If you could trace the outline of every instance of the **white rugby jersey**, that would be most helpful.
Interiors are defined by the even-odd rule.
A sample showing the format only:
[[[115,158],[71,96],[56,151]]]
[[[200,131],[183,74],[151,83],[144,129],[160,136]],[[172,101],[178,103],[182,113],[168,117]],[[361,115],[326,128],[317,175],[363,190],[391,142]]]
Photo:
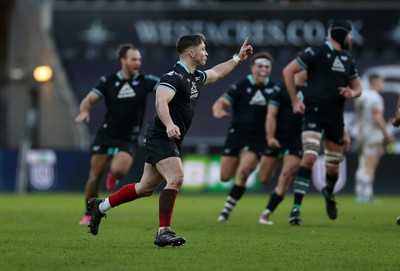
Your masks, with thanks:
[[[378,110],[384,113],[384,102],[382,96],[377,92],[373,90],[367,89],[363,89],[361,96],[355,100],[355,110],[357,118],[358,130],[358,135],[357,139],[367,144],[383,143],[384,139],[384,134],[380,128],[376,125],[373,118],[373,114],[374,110]]]

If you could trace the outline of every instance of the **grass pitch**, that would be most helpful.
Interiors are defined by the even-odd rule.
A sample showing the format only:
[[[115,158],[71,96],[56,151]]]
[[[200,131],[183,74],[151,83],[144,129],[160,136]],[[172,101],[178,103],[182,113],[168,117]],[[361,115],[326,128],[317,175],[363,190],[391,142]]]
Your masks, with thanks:
[[[400,197],[377,197],[376,203],[368,205],[355,204],[353,196],[337,196],[339,215],[336,221],[329,220],[325,212],[324,200],[321,195],[306,195],[302,210],[303,226],[297,227],[289,225],[288,218],[293,198],[289,194],[271,217],[274,222],[272,226],[258,224],[259,215],[267,203],[269,195],[246,194],[238,204],[229,221],[225,223],[217,223],[217,217],[225,201],[226,195],[194,195],[182,193],[177,199],[173,219],[173,230],[187,239],[185,246],[159,248],[153,246],[153,241],[158,225],[158,194],[123,205],[109,211],[105,220],[103,218],[98,236],[89,235],[87,226],[79,226],[84,203],[83,194],[41,194],[20,196],[8,194],[0,194],[0,270],[114,270],[254,270],[400,270],[400,225],[396,225],[396,218],[400,213]]]

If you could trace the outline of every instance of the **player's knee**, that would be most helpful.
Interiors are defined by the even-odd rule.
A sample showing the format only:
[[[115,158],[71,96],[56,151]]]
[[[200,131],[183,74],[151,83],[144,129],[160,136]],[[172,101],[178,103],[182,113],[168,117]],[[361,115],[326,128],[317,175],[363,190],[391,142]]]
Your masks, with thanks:
[[[326,166],[331,167],[338,167],[341,162],[343,159],[343,155],[341,152],[337,152],[326,150],[324,151],[325,157],[325,162]]]
[[[301,164],[303,164],[301,165],[308,168],[312,168],[314,165],[317,159],[317,156],[314,154],[309,153],[305,153],[303,156]]]
[[[303,153],[306,154],[310,154],[315,156],[319,156],[318,155],[320,151],[320,140],[315,138],[305,138],[302,143]]]
[[[261,170],[258,173],[258,177],[259,181],[261,184],[265,184],[269,183],[274,175],[275,171],[271,171],[265,172]]]
[[[179,190],[183,183],[184,179],[183,173],[182,175],[177,176],[173,181],[172,179],[171,185],[172,189],[174,189]]]
[[[319,139],[311,138],[307,138],[303,140],[303,157],[302,164],[307,166],[310,168],[313,166],[319,154],[320,150],[320,141]]]
[[[138,188],[136,191],[137,195],[141,197],[148,197],[152,195],[154,191],[154,189],[149,187],[150,188],[143,188],[139,190]]]
[[[220,180],[223,182],[227,182],[231,180],[233,176],[229,175],[231,174],[221,173]]]
[[[250,175],[252,172],[252,170],[250,169],[245,168],[243,169],[239,169],[238,173],[238,177],[242,180],[247,180],[247,179]]]

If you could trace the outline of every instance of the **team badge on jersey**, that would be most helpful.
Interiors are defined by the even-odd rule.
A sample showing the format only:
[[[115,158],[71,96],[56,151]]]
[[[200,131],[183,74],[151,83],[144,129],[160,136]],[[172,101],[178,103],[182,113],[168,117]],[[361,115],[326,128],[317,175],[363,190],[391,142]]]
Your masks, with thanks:
[[[345,69],[343,63],[340,61],[339,57],[336,57],[334,60],[333,64],[331,69],[332,71],[345,72]]]
[[[135,97],[136,95],[134,89],[127,83],[126,82],[120,90],[118,96],[118,98],[126,98]]]
[[[249,104],[254,105],[266,106],[267,104],[267,102],[264,96],[260,90],[257,90],[257,91],[252,98],[249,103]]]

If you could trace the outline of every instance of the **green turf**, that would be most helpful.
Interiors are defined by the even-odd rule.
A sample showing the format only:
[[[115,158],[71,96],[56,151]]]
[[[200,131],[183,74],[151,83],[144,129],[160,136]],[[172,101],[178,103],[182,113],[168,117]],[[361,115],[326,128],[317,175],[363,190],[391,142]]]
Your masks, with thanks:
[[[173,230],[186,237],[188,243],[178,248],[159,248],[153,246],[153,240],[158,224],[158,195],[123,205],[108,212],[108,217],[102,221],[99,235],[93,236],[87,233],[88,227],[78,225],[83,209],[82,194],[59,194],[19,196],[7,194],[0,194],[0,270],[109,270],[113,271],[126,270],[306,270],[400,270],[400,226],[395,223],[397,217],[400,213],[400,197],[377,197],[375,204],[365,205],[355,204],[353,196],[336,196],[339,203],[339,218],[335,221],[329,220],[325,212],[323,197],[319,195],[308,195],[305,199],[302,211],[303,225],[299,227],[289,226],[288,219],[292,198],[290,194],[271,217],[274,222],[272,226],[258,224],[258,218],[266,203],[268,195],[245,195],[234,211],[229,222],[225,223],[215,222],[225,200],[226,195],[191,195],[182,193],[177,199],[173,220]]]

